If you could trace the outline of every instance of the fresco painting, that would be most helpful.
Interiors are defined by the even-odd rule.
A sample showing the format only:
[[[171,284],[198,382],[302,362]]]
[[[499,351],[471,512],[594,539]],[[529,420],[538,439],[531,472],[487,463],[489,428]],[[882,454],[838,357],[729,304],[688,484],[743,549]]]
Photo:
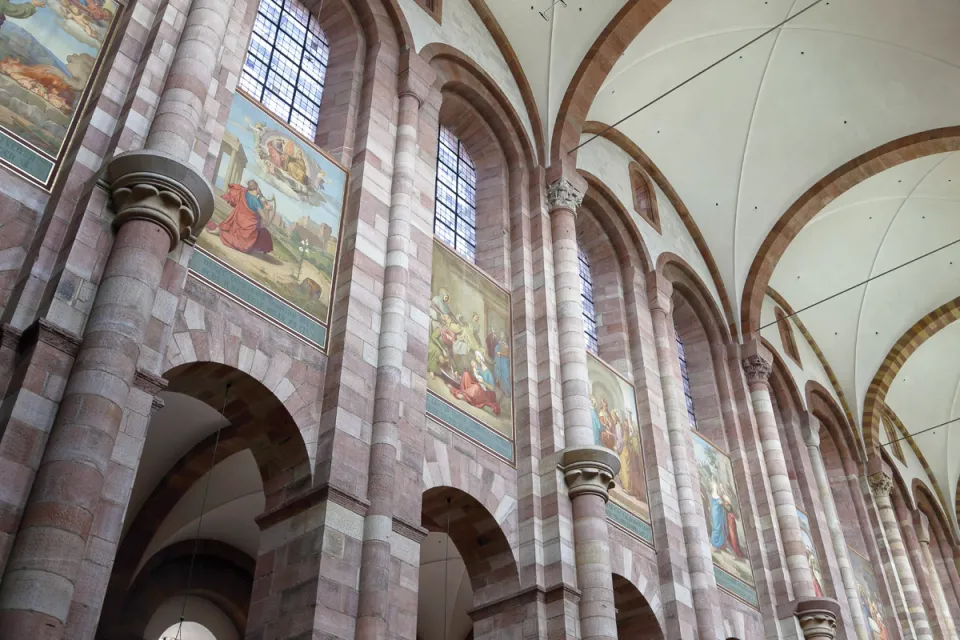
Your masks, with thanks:
[[[434,241],[431,302],[429,307],[430,333],[428,346],[427,385],[430,392],[466,416],[506,438],[513,440],[512,335],[510,321],[510,295],[480,271],[457,256],[438,241]]]
[[[611,494],[612,500],[631,513],[646,522],[650,521],[649,505],[634,388],[599,359],[588,352],[587,365],[590,388],[590,396],[595,444],[604,446],[619,454],[621,468],[616,487]]]
[[[824,597],[823,580],[823,576],[820,562],[811,531],[809,519],[805,512],[797,508],[797,515],[800,526],[801,538],[805,548],[808,561],[811,571],[814,589],[816,597]]]
[[[0,0],[0,132],[0,159],[44,186],[48,186],[55,167],[71,134],[76,120],[90,91],[90,85],[99,67],[100,58],[122,7],[114,0],[27,0],[20,2]]]
[[[848,549],[853,571],[856,581],[860,605],[868,630],[869,640],[886,640],[890,637],[888,632],[886,610],[880,596],[880,590],[870,562],[848,545]]]
[[[716,567],[743,583],[751,587],[755,585],[752,573],[732,465],[728,456],[695,431],[693,437],[696,462],[700,481],[701,494],[713,560]]]
[[[261,107],[238,92],[233,100],[215,171],[216,207],[212,218],[198,240],[198,246],[219,261],[322,323],[328,320],[336,267],[347,174],[345,170],[271,116]]]

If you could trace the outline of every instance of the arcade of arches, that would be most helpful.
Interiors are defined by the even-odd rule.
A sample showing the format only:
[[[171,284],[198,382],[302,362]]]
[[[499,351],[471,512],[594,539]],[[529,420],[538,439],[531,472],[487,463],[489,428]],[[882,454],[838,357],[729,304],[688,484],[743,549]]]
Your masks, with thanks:
[[[960,639],[960,333],[960,5],[954,0],[724,0],[89,0],[0,3],[0,533],[0,637],[42,640],[560,639],[823,640]],[[755,37],[756,41],[659,101],[655,98]]]

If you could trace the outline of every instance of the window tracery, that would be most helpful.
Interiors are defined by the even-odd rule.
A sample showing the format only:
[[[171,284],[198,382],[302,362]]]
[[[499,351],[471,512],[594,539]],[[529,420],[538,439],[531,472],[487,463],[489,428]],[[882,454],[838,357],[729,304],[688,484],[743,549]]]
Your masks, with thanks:
[[[320,106],[329,57],[329,42],[315,15],[298,0],[261,0],[258,10],[239,83],[239,87],[260,102],[278,117],[310,140],[314,140],[319,120]]]
[[[593,280],[588,257],[582,247],[578,245],[578,265],[581,288],[581,299],[583,310],[583,321],[586,346],[587,350],[595,355],[599,354],[597,335],[597,323],[593,289]]]
[[[691,426],[696,430],[697,426],[696,417],[686,356],[682,339],[679,332],[675,332],[676,336],[678,356],[688,418]]]
[[[477,177],[476,166],[461,142],[448,128],[441,126],[439,134],[434,226],[435,235],[459,254],[472,263],[476,264],[476,183]]]

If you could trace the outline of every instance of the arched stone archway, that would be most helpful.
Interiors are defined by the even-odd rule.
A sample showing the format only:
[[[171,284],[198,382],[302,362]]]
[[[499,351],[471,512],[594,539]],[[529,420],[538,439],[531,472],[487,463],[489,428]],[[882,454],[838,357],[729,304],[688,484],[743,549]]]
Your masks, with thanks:
[[[629,580],[621,575],[614,573],[613,578],[614,601],[617,612],[617,630],[619,638],[643,638],[651,640],[663,640],[665,636],[655,612],[651,605],[636,586]]]

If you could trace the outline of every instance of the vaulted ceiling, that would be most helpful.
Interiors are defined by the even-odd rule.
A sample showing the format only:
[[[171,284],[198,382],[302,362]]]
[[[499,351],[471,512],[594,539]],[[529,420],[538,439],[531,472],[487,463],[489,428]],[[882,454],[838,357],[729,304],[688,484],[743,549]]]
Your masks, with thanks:
[[[525,101],[533,112],[511,99],[544,141],[547,159],[561,157],[568,149],[550,149],[562,103],[574,80],[583,91],[587,120],[611,125],[792,15],[802,14],[616,127],[657,165],[692,215],[709,250],[735,318],[741,318],[744,294],[755,261],[771,231],[798,200],[812,192],[816,215],[789,243],[760,293],[770,284],[794,309],[801,309],[960,237],[960,155],[948,144],[934,153],[884,157],[884,172],[852,174],[820,193],[810,190],[831,173],[893,140],[959,124],[960,84],[960,4],[953,0],[728,0],[716,3],[699,0],[444,0],[444,15],[472,8],[501,34],[499,49],[514,62],[512,95],[530,88]],[[831,367],[857,421],[862,419],[867,389],[894,345],[920,318],[959,294],[960,247],[953,247],[800,314]],[[888,402],[911,432],[957,416],[959,346],[945,330],[920,348],[890,387]],[[930,436],[918,441],[951,501],[959,471],[950,468],[940,442]],[[620,58],[595,61],[583,83],[587,60],[619,38]]]

